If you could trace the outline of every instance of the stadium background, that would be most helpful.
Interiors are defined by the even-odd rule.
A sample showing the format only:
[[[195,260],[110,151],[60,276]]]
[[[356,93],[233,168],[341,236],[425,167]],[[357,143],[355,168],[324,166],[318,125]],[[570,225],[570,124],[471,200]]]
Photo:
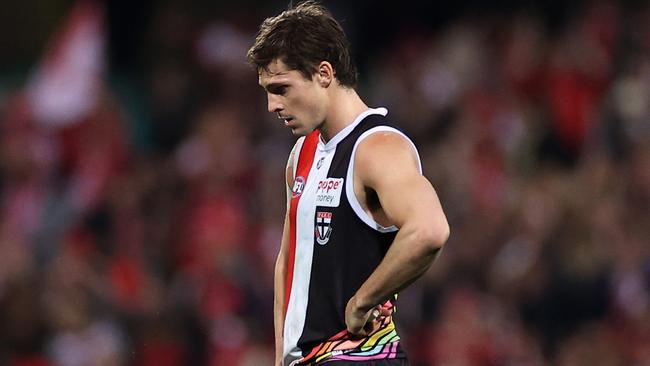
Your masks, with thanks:
[[[272,269],[281,233],[284,209],[283,169],[293,138],[266,108],[265,96],[244,56],[261,21],[286,7],[282,1],[110,1],[106,3],[63,0],[5,1],[0,18],[0,364],[13,366],[78,365],[272,365]],[[437,188],[453,232],[442,256],[427,274],[400,297],[398,321],[412,365],[649,365],[650,357],[650,7],[642,1],[473,1],[449,2],[325,1],[348,33],[360,71],[359,90],[370,106],[388,106],[391,117],[409,132],[419,146],[425,173]]]

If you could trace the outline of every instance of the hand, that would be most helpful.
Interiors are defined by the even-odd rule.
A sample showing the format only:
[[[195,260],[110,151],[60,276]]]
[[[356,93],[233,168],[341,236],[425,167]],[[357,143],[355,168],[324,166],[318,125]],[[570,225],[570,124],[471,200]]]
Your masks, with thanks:
[[[345,319],[348,332],[356,336],[363,337],[373,333],[381,327],[382,322],[385,317],[391,314],[391,310],[378,305],[366,311],[358,306],[355,296],[348,301],[346,308]]]

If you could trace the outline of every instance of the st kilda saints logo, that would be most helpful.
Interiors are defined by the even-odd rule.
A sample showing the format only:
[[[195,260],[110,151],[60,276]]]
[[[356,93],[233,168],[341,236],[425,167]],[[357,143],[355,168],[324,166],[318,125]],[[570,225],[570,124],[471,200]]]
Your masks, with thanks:
[[[318,211],[316,215],[316,221],[315,234],[316,240],[318,244],[323,245],[327,244],[330,238],[332,231],[331,221],[332,219],[332,212],[328,212]]]

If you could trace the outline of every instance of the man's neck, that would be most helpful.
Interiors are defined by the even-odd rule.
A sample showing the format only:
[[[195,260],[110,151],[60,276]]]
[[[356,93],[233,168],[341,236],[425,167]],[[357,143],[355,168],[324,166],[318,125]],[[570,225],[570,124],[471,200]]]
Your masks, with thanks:
[[[328,141],[338,133],[353,122],[357,116],[369,108],[361,99],[353,88],[337,87],[336,90],[332,90],[330,97],[330,105],[328,114],[326,119],[319,128],[323,140]]]

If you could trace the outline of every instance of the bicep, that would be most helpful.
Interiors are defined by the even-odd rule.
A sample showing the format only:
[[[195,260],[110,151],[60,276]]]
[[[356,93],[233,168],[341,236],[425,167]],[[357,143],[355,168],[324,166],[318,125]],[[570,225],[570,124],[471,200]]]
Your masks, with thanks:
[[[359,168],[358,173],[364,186],[372,189],[377,193],[382,209],[389,220],[396,226],[400,228],[408,223],[420,225],[447,225],[437,194],[431,184],[421,173],[417,153],[410,142],[404,137],[395,133],[377,133],[368,137],[359,147],[355,163]]]
[[[297,154],[298,154],[303,141],[302,137],[296,142],[289,155],[285,169],[285,187],[286,209],[283,227],[283,233],[281,242],[280,255],[288,248],[289,234],[289,224],[290,204],[292,196],[292,189],[295,171],[295,166],[297,163]]]
[[[389,178],[376,188],[377,192],[382,208],[390,221],[399,228],[408,223],[420,226],[433,225],[434,227],[440,225],[446,225],[446,220],[443,213],[440,202],[434,189],[427,179],[421,175],[396,176]]]

